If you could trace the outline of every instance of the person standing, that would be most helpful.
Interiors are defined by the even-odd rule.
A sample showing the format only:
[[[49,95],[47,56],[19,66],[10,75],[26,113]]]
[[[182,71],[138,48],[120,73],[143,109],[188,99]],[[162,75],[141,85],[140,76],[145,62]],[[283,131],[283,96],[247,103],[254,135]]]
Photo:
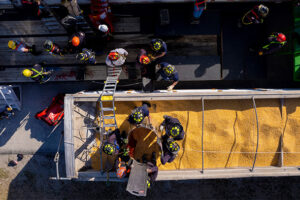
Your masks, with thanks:
[[[37,55],[41,54],[41,52],[37,52],[36,50],[36,46],[34,45],[30,46],[26,44],[23,42],[11,40],[9,40],[8,45],[9,48],[15,51],[25,53],[31,53],[33,55]]]
[[[286,36],[282,33],[276,32],[272,34],[268,37],[268,38],[267,42],[269,43],[262,47],[258,54],[261,56],[262,55],[272,54],[278,51],[284,46],[285,46],[287,42],[286,40]]]
[[[163,153],[161,155],[161,161],[162,165],[164,165],[168,162],[169,163],[173,162],[174,160],[177,156],[180,149],[180,146],[175,142],[173,138],[165,138],[167,137],[163,138],[162,143],[163,149]]]
[[[121,48],[117,48],[119,49],[115,49],[111,51],[110,52],[106,58],[106,65],[110,67],[121,67],[125,62],[128,55],[128,53],[125,49]]]
[[[83,48],[81,53],[77,54],[76,58],[82,62],[85,63],[92,64],[96,64],[95,54],[96,53],[91,50],[84,48]]]
[[[184,138],[185,134],[185,133],[182,126],[180,122],[177,118],[174,118],[170,116],[166,115],[164,115],[164,121],[161,123],[160,128],[161,133],[165,128],[165,133],[163,136],[163,138],[170,138],[170,137],[174,139],[175,140],[181,140]]]
[[[165,62],[162,62],[156,66],[156,69],[158,69],[157,75],[162,77],[162,79],[166,81],[170,81],[173,82],[168,88],[169,92],[170,91],[177,85],[179,81],[179,77],[178,73],[175,68],[175,66]]]
[[[153,39],[150,43],[151,53],[147,55],[153,60],[153,61],[166,55],[167,51],[167,45],[163,40],[159,39]]]
[[[129,123],[133,125],[140,125],[144,120],[146,116],[148,118],[148,122],[151,126],[151,123],[149,111],[149,107],[151,107],[151,105],[149,103],[143,102],[142,106],[135,108],[129,116],[128,119]]]
[[[42,83],[43,83],[43,81],[46,77],[46,76],[51,74],[51,72],[49,71],[44,70],[44,67],[43,69],[42,64],[35,64],[33,67],[25,69],[22,72],[23,76],[27,77],[37,82]]]

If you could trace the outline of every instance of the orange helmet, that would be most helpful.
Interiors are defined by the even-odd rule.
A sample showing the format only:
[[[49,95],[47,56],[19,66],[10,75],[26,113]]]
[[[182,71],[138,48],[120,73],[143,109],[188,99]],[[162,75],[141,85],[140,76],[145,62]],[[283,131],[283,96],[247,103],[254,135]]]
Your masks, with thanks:
[[[150,63],[151,61],[149,57],[145,55],[141,55],[143,56],[140,56],[139,62],[142,64],[146,65]]]
[[[126,173],[126,167],[124,166],[122,166],[118,168],[117,171],[117,177],[121,179],[122,178],[126,175],[127,171]]]
[[[108,56],[110,60],[114,61],[119,59],[120,56],[119,53],[115,52],[110,52]]]
[[[76,47],[79,46],[80,42],[80,41],[79,37],[75,36],[72,38],[72,45]]]

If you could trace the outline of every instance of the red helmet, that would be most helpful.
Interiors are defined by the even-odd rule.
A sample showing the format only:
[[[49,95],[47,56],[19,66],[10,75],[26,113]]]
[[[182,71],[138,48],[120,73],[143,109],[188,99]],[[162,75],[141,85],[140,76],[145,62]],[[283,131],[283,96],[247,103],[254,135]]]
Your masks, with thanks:
[[[119,59],[120,56],[119,53],[115,52],[110,52],[108,56],[110,60],[114,61]]]
[[[279,33],[277,36],[277,38],[276,38],[278,42],[282,42],[286,41],[286,37],[283,33]]]
[[[146,65],[150,63],[151,62],[149,57],[145,55],[141,55],[143,56],[140,56],[139,62],[142,64]]]

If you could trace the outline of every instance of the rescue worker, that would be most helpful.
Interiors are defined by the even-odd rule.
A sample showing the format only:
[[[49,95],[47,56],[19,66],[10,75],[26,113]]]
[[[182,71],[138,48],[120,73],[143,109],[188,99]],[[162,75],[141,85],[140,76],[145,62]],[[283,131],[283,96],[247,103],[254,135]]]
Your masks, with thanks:
[[[147,55],[152,59],[150,60],[155,60],[162,57],[166,55],[167,51],[167,45],[163,40],[159,39],[153,39],[150,43],[150,47],[152,51],[150,54]]]
[[[142,77],[146,76],[149,73],[147,72],[152,70],[148,68],[152,67],[151,66],[150,63],[151,65],[151,60],[147,53],[145,49],[141,49],[140,52],[137,57],[136,62],[136,68],[138,68],[141,72]]]
[[[158,169],[156,159],[156,152],[152,152],[151,157],[151,161],[147,161],[145,153],[142,158],[143,162],[143,163],[147,164],[147,170],[148,176],[147,183],[148,189],[152,186],[156,179],[158,174]]]
[[[175,66],[165,62],[162,62],[156,66],[156,69],[158,69],[157,75],[163,77],[161,78],[166,81],[170,81],[174,82],[166,89],[169,91],[170,91],[177,85],[179,81],[179,77],[178,73],[175,68]]]
[[[144,121],[145,117],[147,117],[149,125],[151,125],[151,123],[149,111],[149,107],[151,107],[151,105],[149,103],[143,102],[141,107],[139,107],[135,108],[129,116],[128,119],[129,123],[136,126],[140,124]]]
[[[196,0],[195,4],[194,5],[193,15],[193,19],[191,23],[192,24],[199,24],[200,20],[200,18],[203,12],[206,8],[206,0]]]
[[[17,1],[12,1],[12,3],[17,9],[21,9],[21,12],[27,12],[24,14],[28,15],[32,15],[32,16],[41,18],[44,17],[48,17],[50,14],[46,8],[42,5],[40,0],[22,0],[18,3]]]
[[[170,116],[166,115],[164,115],[164,121],[161,123],[160,128],[161,133],[165,128],[165,135],[163,135],[163,138],[168,138],[170,137],[174,139],[175,140],[181,140],[184,138],[185,134],[185,133],[181,124],[177,118],[174,118]]]
[[[83,48],[81,53],[77,54],[76,58],[82,62],[85,63],[92,64],[96,64],[95,54],[96,53],[91,50],[84,48]]]
[[[0,119],[2,119],[7,118],[7,120],[10,116],[14,115],[12,107],[8,106],[6,106],[5,110],[1,112],[0,113]]]
[[[111,131],[112,132],[108,133],[108,137],[105,143],[102,148],[103,152],[109,155],[118,155],[119,153],[123,153],[124,150],[121,149],[121,147],[124,143],[123,133],[121,136],[119,129],[115,129],[117,130]]]
[[[8,43],[8,47],[13,50],[20,52],[27,53],[31,53],[33,55],[38,55],[42,52],[37,52],[35,47],[37,46],[34,45],[30,46],[26,44],[23,42],[10,40]]]
[[[24,69],[22,72],[22,74],[26,77],[30,78],[35,81],[38,82],[43,83],[45,78],[46,78],[48,74],[49,76],[51,73],[51,71],[45,71],[41,64],[35,64],[34,66],[28,69]]]
[[[276,33],[271,34],[268,38],[268,44],[262,47],[260,51],[258,53],[260,56],[263,55],[271,54],[279,50],[285,45],[286,45],[287,41],[286,40],[286,36],[282,33],[274,32]]]
[[[242,23],[245,25],[255,24],[259,24],[263,23],[264,19],[268,15],[269,11],[269,8],[266,6],[262,4],[258,5],[257,5],[252,9],[245,14],[242,19]]]
[[[126,60],[127,55],[128,57],[128,53],[125,49],[121,48],[117,48],[119,49],[115,49],[111,51],[110,52],[106,58],[106,65],[110,67],[118,67],[122,66],[125,62]]]
[[[78,33],[73,34],[71,37],[69,41],[69,46],[68,44],[69,50],[69,52],[72,53],[76,53],[80,52],[85,44],[85,33],[81,32],[76,32]]]
[[[175,142],[173,138],[163,138],[162,144],[163,148],[163,153],[161,155],[161,162],[164,166],[167,162],[171,163],[176,157],[180,149],[180,146]]]
[[[64,50],[60,48],[57,44],[52,42],[53,41],[47,40],[46,40],[43,45],[43,46],[45,50],[46,51],[50,53],[48,54],[54,55],[58,55],[63,56],[64,54]]]

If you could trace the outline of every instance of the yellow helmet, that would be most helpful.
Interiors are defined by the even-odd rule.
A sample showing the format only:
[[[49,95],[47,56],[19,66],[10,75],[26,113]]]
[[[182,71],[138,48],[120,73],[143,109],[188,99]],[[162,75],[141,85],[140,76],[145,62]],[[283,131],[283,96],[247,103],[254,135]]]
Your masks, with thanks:
[[[24,69],[22,73],[25,77],[30,77],[31,76],[33,72],[32,71],[28,69]]]
[[[16,43],[14,41],[10,40],[8,43],[8,47],[12,49],[16,49]]]

